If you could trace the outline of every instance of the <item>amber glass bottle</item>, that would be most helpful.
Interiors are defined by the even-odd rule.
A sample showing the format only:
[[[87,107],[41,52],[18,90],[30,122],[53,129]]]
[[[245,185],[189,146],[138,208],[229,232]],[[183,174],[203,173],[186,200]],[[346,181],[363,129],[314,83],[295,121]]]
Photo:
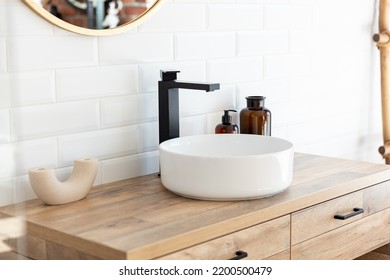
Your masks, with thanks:
[[[247,102],[247,108],[242,109],[240,113],[240,133],[245,134],[256,134],[260,135],[271,136],[271,113],[268,109],[264,107],[264,103],[265,97],[263,96],[246,96]]]

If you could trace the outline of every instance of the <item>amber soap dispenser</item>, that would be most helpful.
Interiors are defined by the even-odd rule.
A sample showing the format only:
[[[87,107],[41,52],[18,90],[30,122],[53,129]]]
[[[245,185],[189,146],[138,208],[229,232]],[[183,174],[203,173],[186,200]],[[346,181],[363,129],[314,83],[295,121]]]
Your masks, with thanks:
[[[271,136],[271,111],[264,107],[265,97],[263,96],[246,96],[247,104],[247,108],[242,109],[240,113],[240,130],[242,134],[256,134],[260,135]]]
[[[224,110],[224,114],[222,117],[222,123],[218,124],[215,128],[215,133],[218,134],[238,134],[239,132],[239,128],[236,124],[232,123],[232,116],[230,116],[229,112],[238,112],[235,110]]]

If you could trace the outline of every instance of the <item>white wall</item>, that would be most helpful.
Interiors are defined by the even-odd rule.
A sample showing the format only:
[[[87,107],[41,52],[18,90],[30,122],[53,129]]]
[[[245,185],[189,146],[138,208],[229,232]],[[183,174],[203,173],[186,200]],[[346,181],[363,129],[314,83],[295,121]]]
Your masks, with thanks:
[[[183,135],[212,133],[222,114],[223,109],[244,108],[246,95],[266,95],[266,106],[273,112],[273,136],[287,138],[295,144],[296,151],[377,162],[382,162],[376,150],[381,143],[381,132],[378,51],[370,39],[376,26],[376,0],[169,0],[153,18],[137,28],[124,34],[110,37],[91,37],[72,34],[52,26],[29,10],[20,0],[0,0],[0,205],[35,197],[29,186],[27,174],[29,168],[40,166],[55,166],[59,178],[66,178],[70,173],[73,160],[84,156],[97,157],[100,161],[96,185],[155,172],[158,168],[157,83],[160,69],[178,69],[182,80],[221,82],[221,90],[213,93],[181,91],[181,129]]]

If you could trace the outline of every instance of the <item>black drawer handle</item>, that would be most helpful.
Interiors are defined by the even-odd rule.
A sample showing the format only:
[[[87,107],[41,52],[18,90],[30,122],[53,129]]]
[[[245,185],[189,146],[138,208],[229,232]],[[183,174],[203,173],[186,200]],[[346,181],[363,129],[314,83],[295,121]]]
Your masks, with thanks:
[[[248,253],[240,250],[235,253],[236,255],[236,256],[228,260],[239,260],[247,257],[248,255]]]
[[[347,215],[342,215],[338,214],[334,216],[335,219],[344,220],[348,219],[354,216],[358,215],[362,213],[364,213],[364,209],[360,208],[354,208],[352,213],[346,214]]]

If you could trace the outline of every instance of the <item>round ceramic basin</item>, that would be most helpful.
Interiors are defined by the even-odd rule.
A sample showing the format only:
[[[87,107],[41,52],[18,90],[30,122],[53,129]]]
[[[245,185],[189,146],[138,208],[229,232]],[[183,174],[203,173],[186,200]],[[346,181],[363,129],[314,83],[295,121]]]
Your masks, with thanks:
[[[169,190],[179,195],[204,200],[244,200],[272,196],[285,190],[291,183],[293,175],[293,145],[288,141],[279,138],[266,136],[242,134],[209,134],[171,139],[160,144],[160,171],[162,184]]]

